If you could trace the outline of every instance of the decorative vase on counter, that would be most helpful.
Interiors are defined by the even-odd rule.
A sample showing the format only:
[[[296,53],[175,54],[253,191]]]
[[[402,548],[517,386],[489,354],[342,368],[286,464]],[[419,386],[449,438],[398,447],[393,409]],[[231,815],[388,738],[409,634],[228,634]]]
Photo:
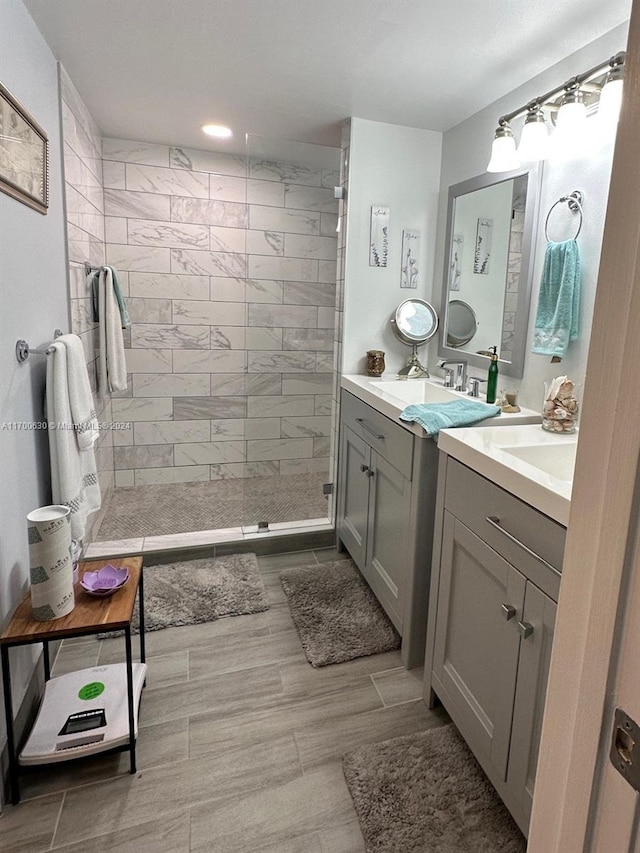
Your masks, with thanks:
[[[366,356],[366,371],[367,375],[375,377],[380,377],[383,373],[385,369],[385,353],[380,350],[368,350]]]
[[[575,432],[577,422],[579,406],[578,401],[574,394],[574,383],[566,376],[561,376],[545,383],[545,396],[542,414],[542,428],[548,431],[567,434]]]

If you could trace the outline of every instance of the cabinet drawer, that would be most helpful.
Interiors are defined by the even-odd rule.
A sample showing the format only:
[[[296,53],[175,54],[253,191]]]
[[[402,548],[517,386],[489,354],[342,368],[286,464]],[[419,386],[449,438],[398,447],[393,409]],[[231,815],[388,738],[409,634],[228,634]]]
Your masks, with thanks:
[[[501,555],[519,569],[541,589],[556,602],[558,595],[566,532],[564,527],[480,475],[450,457],[447,460],[445,500],[445,507],[449,511]]]
[[[412,469],[414,436],[402,427],[349,393],[343,390],[341,418],[344,423],[407,478],[411,481]]]

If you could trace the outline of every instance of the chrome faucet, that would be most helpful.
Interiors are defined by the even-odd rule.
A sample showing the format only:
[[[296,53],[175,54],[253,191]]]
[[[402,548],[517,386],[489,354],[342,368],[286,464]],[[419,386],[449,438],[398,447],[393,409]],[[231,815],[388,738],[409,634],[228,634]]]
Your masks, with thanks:
[[[466,376],[467,360],[462,360],[456,361],[440,360],[437,367],[444,368],[448,365],[456,365],[456,378],[454,388],[455,391],[466,391]]]

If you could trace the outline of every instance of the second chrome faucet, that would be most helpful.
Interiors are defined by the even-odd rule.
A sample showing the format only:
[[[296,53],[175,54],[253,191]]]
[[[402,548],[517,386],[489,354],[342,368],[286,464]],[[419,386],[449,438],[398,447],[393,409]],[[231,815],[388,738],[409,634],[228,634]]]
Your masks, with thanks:
[[[452,388],[457,391],[466,391],[466,378],[467,360],[461,360],[457,361],[441,360],[438,363],[438,367],[445,368],[445,387],[451,387],[451,383],[453,379],[453,372],[451,368],[447,368],[447,365],[454,365],[456,369],[455,383]]]

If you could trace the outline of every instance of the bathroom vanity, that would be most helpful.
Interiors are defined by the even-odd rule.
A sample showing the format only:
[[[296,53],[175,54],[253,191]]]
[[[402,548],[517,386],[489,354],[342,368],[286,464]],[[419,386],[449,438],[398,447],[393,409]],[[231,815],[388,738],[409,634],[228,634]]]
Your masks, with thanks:
[[[550,436],[535,425],[512,428],[464,429],[441,433],[425,667],[425,701],[432,708],[437,695],[523,832],[527,833],[530,817],[569,508],[576,440]]]
[[[417,424],[398,421],[399,413],[411,402],[445,402],[461,396],[435,380],[374,380],[359,376],[345,376],[342,383],[340,461],[337,503],[337,533],[339,545],[347,549],[402,638],[401,659],[406,668],[417,667],[423,662],[432,552],[438,458],[437,444]],[[538,413],[524,410],[516,415],[499,415],[508,424],[540,421]]]

